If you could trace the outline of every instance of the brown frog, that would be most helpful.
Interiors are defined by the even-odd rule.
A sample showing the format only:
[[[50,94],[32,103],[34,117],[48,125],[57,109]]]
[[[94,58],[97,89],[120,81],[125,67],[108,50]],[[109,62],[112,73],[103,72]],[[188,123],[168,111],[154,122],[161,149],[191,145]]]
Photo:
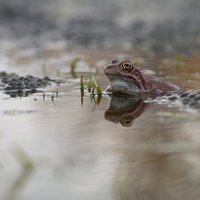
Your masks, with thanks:
[[[104,72],[110,81],[110,85],[107,89],[107,91],[110,90],[117,92],[120,92],[130,94],[138,93],[143,92],[151,92],[158,93],[174,91],[184,91],[184,89],[180,87],[152,76],[146,73],[146,72],[139,68],[135,66],[129,61],[124,61],[120,62],[120,61],[114,59],[104,68]]]

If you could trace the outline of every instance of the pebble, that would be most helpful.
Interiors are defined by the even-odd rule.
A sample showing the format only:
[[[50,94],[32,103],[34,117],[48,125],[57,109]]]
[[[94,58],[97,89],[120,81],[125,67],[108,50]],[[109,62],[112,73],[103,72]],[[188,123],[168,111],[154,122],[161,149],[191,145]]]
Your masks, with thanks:
[[[189,96],[189,93],[187,92],[185,92],[179,95],[180,98],[184,98]]]
[[[31,75],[22,76],[20,77],[17,75],[13,73],[9,74],[5,72],[0,72],[0,78],[2,83],[1,85],[4,90],[14,90],[33,89],[32,93],[33,92],[35,92],[37,88],[43,88],[49,85],[50,85],[51,82],[55,82],[55,80],[51,80],[50,78],[46,76],[47,77],[41,78],[35,77]]]
[[[191,103],[191,99],[189,98],[183,98],[185,99],[181,99],[183,100],[181,101],[183,105],[187,105],[190,101]]]
[[[195,101],[199,101],[200,99],[200,95],[197,95],[193,100]]]
[[[192,93],[188,96],[188,97],[192,99],[197,95],[193,93]]]
[[[171,96],[173,97],[168,98],[168,100],[173,101],[177,100],[178,98],[175,96]]]
[[[200,108],[200,104],[197,102],[193,102],[189,104],[189,107],[196,109]]]

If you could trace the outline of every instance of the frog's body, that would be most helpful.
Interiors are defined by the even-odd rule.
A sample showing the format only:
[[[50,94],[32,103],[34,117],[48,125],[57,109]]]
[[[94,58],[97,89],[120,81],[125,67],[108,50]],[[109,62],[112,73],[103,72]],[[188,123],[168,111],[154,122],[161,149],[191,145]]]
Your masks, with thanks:
[[[184,89],[180,88],[180,87],[164,81],[158,78],[151,76],[141,69],[132,65],[133,64],[129,61],[125,61],[121,62],[117,60],[112,60],[104,69],[105,75],[109,78],[111,85],[109,86],[109,90],[112,90],[116,92],[121,92],[125,93],[130,94],[141,92],[153,92],[157,93],[175,91],[184,91]]]

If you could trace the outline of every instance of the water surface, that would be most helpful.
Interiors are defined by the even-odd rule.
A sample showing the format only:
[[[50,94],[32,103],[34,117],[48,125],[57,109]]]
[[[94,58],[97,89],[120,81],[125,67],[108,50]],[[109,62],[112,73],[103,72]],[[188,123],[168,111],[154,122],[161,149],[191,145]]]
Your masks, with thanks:
[[[115,101],[115,107],[121,99],[112,99],[104,93],[99,106],[94,107],[94,102],[90,101],[89,93],[85,92],[82,105],[80,90],[80,79],[73,80],[70,73],[70,64],[74,58],[82,56],[82,60],[77,63],[77,76],[83,74],[86,86],[91,72],[87,62],[83,57],[88,54],[95,62],[99,72],[94,74],[103,91],[110,83],[103,73],[103,68],[115,55],[117,59],[129,59],[133,61],[139,60],[139,66],[153,74],[167,79],[183,87],[197,89],[199,85],[199,68],[198,55],[181,59],[181,72],[176,71],[176,58],[156,57],[134,50],[130,51],[122,50],[113,51],[84,51],[69,52],[57,50],[45,52],[52,54],[41,57],[28,57],[26,64],[17,58],[21,58],[17,52],[11,56],[3,56],[9,62],[2,62],[6,71],[13,71],[21,75],[27,74],[29,70],[33,75],[42,76],[46,74],[52,77],[65,80],[65,84],[58,87],[58,98],[55,94],[52,101],[52,93],[57,90],[57,86],[51,86],[44,90],[45,99],[42,92],[33,94],[26,97],[19,97],[11,98],[1,91],[0,136],[0,173],[1,199],[23,199],[36,200],[51,199],[61,200],[106,199],[110,200],[123,199],[163,199],[199,199],[200,174],[199,169],[200,162],[198,154],[200,150],[199,139],[199,120],[200,116],[198,112],[181,111],[179,107],[175,108],[157,104],[149,106],[145,104],[144,108],[129,127],[124,127],[120,122],[120,111],[110,113],[109,119],[106,114],[111,102]],[[126,114],[131,113],[131,109],[125,107]],[[44,63],[48,63],[46,67],[42,67]],[[191,68],[186,67],[190,63]],[[137,109],[141,104],[136,105]]]

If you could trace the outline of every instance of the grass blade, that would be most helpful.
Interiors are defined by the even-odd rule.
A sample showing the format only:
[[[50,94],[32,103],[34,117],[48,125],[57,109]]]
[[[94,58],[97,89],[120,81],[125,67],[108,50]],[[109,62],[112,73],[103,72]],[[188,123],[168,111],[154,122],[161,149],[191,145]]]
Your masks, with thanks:
[[[98,94],[98,96],[102,94],[101,90],[93,75],[91,75],[93,81]]]
[[[75,72],[76,63],[79,61],[79,58],[77,58],[73,60],[71,64],[71,73],[74,79],[78,78]]]
[[[92,83],[92,79],[90,75],[90,80],[88,84],[88,91],[91,92],[91,89],[93,85]]]
[[[80,87],[81,91],[82,92],[84,93],[84,87],[83,80],[83,76],[81,74],[81,89]]]
[[[58,99],[58,86],[56,92],[56,96]]]

